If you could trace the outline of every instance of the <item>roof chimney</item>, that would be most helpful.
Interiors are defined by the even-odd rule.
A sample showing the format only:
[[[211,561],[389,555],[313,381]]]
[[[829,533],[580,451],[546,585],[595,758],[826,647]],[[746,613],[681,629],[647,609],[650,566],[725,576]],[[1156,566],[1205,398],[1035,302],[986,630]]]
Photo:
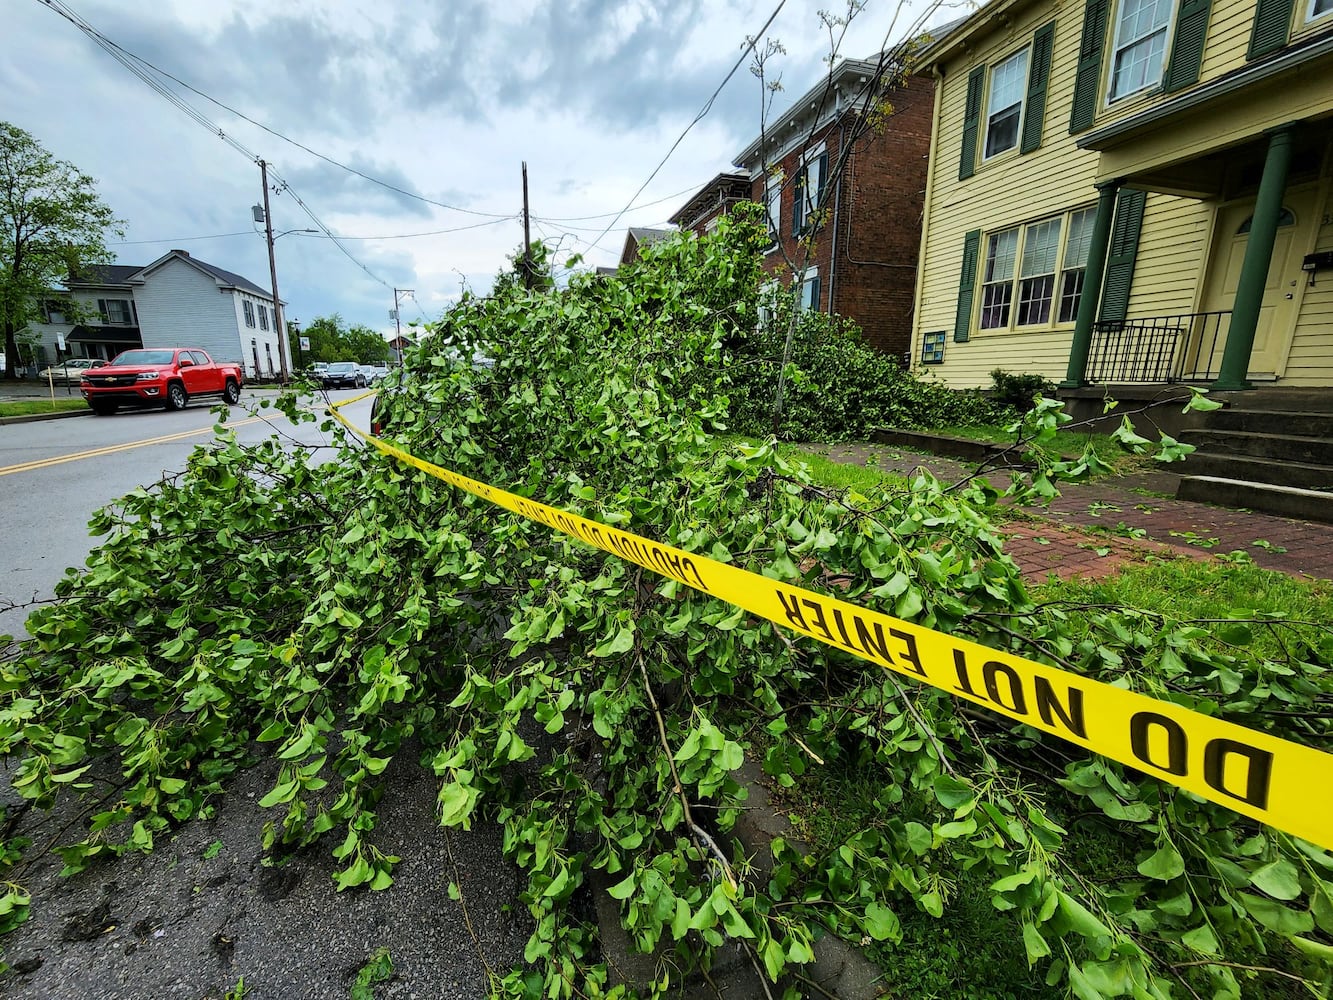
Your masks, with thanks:
[[[182,256],[187,258],[190,257],[190,253],[188,251],[181,249],[173,249],[171,252]]]

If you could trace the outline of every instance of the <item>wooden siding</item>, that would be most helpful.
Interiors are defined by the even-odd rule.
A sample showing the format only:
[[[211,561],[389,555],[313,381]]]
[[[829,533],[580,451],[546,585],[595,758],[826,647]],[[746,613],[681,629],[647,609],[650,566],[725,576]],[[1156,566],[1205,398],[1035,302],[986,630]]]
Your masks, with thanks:
[[[1333,387],[1333,271],[1323,270],[1316,275],[1314,286],[1305,288],[1292,345],[1281,384],[1302,387]],[[1327,177],[1322,189],[1324,193],[1323,204],[1319,208],[1322,224],[1318,232],[1315,248],[1316,252],[1333,252],[1333,185]]]
[[[993,64],[1031,42],[1036,30],[1051,20],[1054,6],[1042,4],[1031,9],[1004,32],[995,32],[979,40],[973,58],[957,58],[946,66],[944,78],[939,81],[939,113],[931,155],[934,168],[927,197],[928,222],[922,251],[912,357],[918,359],[923,331],[954,330],[963,246],[966,232],[979,227],[985,233],[1096,203],[1093,181],[1099,154],[1076,149],[1068,134],[1068,116],[1073,93],[1082,10],[1066,4],[1057,21],[1046,101],[1042,148],[1023,155],[1014,150],[984,161],[979,154],[974,176],[960,182],[950,164],[957,164],[962,140],[968,70],[978,63]],[[955,387],[990,385],[989,372],[994,368],[1064,377],[1073,324],[1009,331],[978,331],[974,317],[970,342],[954,344],[951,332],[942,364],[925,366]],[[984,128],[978,146],[984,145]]]
[[[1195,200],[1150,193],[1147,198],[1128,310],[1129,318],[1195,311],[1214,212],[1211,205]]]
[[[144,283],[135,287],[134,293],[145,347],[198,346],[217,360],[240,363],[244,361],[232,293],[221,290],[214,279],[183,260],[173,258],[147,274]]]

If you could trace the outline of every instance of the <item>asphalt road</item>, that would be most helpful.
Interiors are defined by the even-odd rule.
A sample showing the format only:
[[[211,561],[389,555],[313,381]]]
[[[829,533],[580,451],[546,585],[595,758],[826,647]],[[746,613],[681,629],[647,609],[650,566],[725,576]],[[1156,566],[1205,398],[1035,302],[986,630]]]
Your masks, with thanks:
[[[72,840],[87,818],[79,806],[27,811],[15,833],[34,840],[24,868],[14,874],[34,897],[29,921],[0,940],[3,957],[16,971],[0,974],[0,995],[15,1000],[221,1000],[243,980],[245,1000],[297,1000],[348,997],[358,971],[380,949],[387,949],[394,966],[393,979],[376,987],[375,1000],[461,1000],[487,996],[490,977],[520,965],[530,926],[520,902],[518,874],[501,857],[499,829],[483,822],[469,832],[442,830],[436,818],[437,782],[406,747],[387,769],[375,840],[385,852],[402,857],[391,890],[335,892],[330,845],[323,841],[274,868],[260,852],[262,825],[278,817],[256,805],[275,780],[273,760],[241,773],[218,803],[214,819],[188,822],[147,855],[127,855],[61,880],[59,860],[44,848]],[[67,566],[81,565],[90,544],[86,524],[94,508],[182,468],[191,449],[212,437],[215,417],[202,403],[177,413],[151,411],[0,426],[0,601],[46,600]],[[244,442],[277,433],[311,444],[328,443],[316,424],[296,427],[271,410],[253,411],[254,395],[248,393],[229,421]],[[0,766],[0,810],[19,807],[7,767]],[[344,411],[358,427],[368,424],[369,400]],[[0,633],[16,634],[23,614],[0,615]],[[449,883],[461,886],[462,903],[449,899]]]
[[[171,413],[158,409],[120,412],[111,417],[81,416],[56,420],[0,425],[0,610],[0,634],[21,635],[27,609],[3,610],[52,597],[54,587],[68,567],[82,567],[88,551],[97,541],[89,536],[88,522],[94,511],[139,486],[146,486],[183,469],[191,450],[213,438],[216,419],[211,402],[203,401]],[[227,420],[242,442],[253,443],[273,434],[308,444],[329,444],[316,424],[293,425],[280,412],[256,407],[261,396],[247,392]],[[344,413],[358,426],[368,427],[370,400],[350,406]],[[333,402],[358,395],[360,391],[331,392]]]

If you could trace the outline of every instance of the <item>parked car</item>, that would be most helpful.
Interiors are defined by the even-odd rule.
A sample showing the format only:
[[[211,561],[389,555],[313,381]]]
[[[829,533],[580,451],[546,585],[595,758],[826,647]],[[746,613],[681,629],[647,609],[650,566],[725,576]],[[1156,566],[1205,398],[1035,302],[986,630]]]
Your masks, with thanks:
[[[124,351],[107,365],[85,372],[80,383],[82,395],[98,415],[112,415],[120,405],[145,406],[161,405],[169,411],[184,408],[190,398],[201,396],[220,396],[230,405],[240,400],[243,373],[239,364],[215,361],[200,348],[153,348]]]
[[[350,387],[363,388],[368,384],[368,380],[360,365],[354,362],[335,362],[330,364],[320,378],[321,385],[325,388],[346,388]]]
[[[363,371],[366,375],[370,386],[379,382],[388,375],[388,366],[383,364],[361,365]]]
[[[92,369],[105,366],[106,362],[102,359],[72,358],[60,363],[41,370],[38,374],[39,380],[71,385],[79,383],[84,373]]]

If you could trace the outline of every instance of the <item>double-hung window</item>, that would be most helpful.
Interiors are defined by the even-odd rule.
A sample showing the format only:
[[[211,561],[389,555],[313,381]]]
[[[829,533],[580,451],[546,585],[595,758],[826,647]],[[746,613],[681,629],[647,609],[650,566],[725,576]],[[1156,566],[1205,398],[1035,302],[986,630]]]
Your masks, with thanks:
[[[1081,295],[1095,209],[1081,209],[991,233],[986,240],[981,292],[979,327],[984,330],[1047,326],[1053,322],[1070,323],[1075,320]]]
[[[269,329],[268,314],[266,305],[260,304],[258,308],[259,329],[266,331]]]
[[[1029,50],[1025,48],[992,67],[986,114],[986,130],[983,158],[989,158],[1015,147],[1018,143],[1026,87]]]
[[[1013,293],[1013,279],[1020,228],[1015,227],[991,235],[988,241],[983,282],[981,315],[980,324],[982,330],[1009,327]]]
[[[1309,0],[1309,6],[1307,14],[1307,20],[1312,21],[1316,19],[1333,13],[1333,0]]]
[[[1062,219],[1057,218],[1026,226],[1024,237],[1018,291],[1017,325],[1037,325],[1049,322],[1055,285],[1055,274],[1060,241]]]
[[[827,168],[827,155],[822,147],[806,154],[797,177],[794,189],[794,208],[793,231],[796,235],[804,232],[819,221],[817,215],[824,193]]]
[[[106,299],[98,301],[99,311],[102,321],[109,325],[122,325],[127,326],[132,325],[132,315],[129,300]]]
[[[255,326],[254,304],[249,300],[242,301],[245,324],[247,327],[254,328]]]
[[[1166,58],[1169,31],[1175,0],[1123,0],[1117,12],[1107,100],[1112,101],[1157,85],[1161,82]]]
[[[797,307],[800,311],[807,310],[820,311],[820,283],[817,269],[811,268],[806,270],[802,282]]]
[[[1085,280],[1086,264],[1090,248],[1095,212],[1094,207],[1070,213],[1061,277],[1058,323],[1070,323],[1076,320]]]

